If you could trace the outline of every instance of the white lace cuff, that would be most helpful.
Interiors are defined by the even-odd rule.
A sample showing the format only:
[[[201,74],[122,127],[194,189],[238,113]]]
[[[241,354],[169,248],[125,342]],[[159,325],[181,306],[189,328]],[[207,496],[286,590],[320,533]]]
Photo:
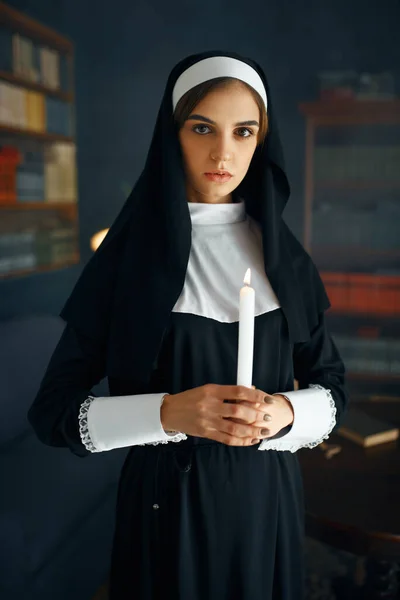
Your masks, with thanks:
[[[261,442],[258,449],[261,450],[272,450],[296,452],[299,448],[313,448],[329,437],[329,435],[336,423],[336,407],[330,390],[323,387],[317,384],[310,384],[309,388],[290,392],[282,392],[281,394],[288,398],[292,405],[294,412],[294,419],[291,430],[285,435],[280,438],[270,440],[266,439]]]
[[[160,443],[177,442],[188,439],[184,433],[169,434],[165,432],[161,424],[160,415],[160,408],[166,393],[108,397],[90,397],[81,405],[79,415],[79,431],[82,442],[89,452],[100,452],[129,446],[150,444],[155,445]]]

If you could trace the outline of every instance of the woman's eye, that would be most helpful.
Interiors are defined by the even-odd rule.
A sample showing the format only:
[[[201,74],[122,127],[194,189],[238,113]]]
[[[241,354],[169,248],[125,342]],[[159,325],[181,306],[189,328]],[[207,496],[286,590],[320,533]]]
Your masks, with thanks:
[[[198,125],[194,127],[193,126],[193,131],[202,135],[203,135],[209,131],[210,129],[210,128],[205,125]],[[208,131],[204,131],[204,130],[208,130]],[[200,130],[202,131],[199,131]]]
[[[207,125],[201,124],[193,127],[193,131],[201,135],[203,135],[207,134],[212,130]],[[237,130],[236,129],[236,133],[239,137],[246,138],[251,136],[255,134],[254,133],[251,129],[247,128],[241,128]]]
[[[236,131],[240,132],[239,135],[241,137],[249,137],[255,134],[254,133],[251,129],[250,129],[246,128],[242,128]]]

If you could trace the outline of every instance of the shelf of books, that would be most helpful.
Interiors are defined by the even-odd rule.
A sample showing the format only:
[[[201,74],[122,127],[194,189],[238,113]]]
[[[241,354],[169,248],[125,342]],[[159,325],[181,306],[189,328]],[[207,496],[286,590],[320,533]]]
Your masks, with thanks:
[[[301,104],[300,109],[306,121],[306,155],[304,243],[319,269],[332,305],[328,313],[330,329],[346,365],[350,390],[356,398],[400,398],[400,117],[400,101],[396,99],[376,100],[339,99]]]
[[[79,262],[77,186],[73,75],[73,46],[70,40],[0,1],[0,278],[20,277],[27,274],[56,270]]]

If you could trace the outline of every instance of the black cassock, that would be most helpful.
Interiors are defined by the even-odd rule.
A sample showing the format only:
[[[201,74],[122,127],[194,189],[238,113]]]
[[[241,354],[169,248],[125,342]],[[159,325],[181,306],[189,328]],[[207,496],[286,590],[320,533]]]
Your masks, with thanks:
[[[171,597],[187,600],[248,600],[259,599],[301,600],[303,593],[303,525],[304,513],[302,484],[297,455],[289,451],[258,450],[259,446],[233,447],[207,439],[188,437],[185,441],[131,447],[122,471],[119,487],[110,587],[110,600],[152,600]],[[175,393],[208,383],[231,384],[236,382],[238,323],[224,323],[197,315],[172,312],[149,388],[139,390],[133,381],[109,379],[111,396],[159,392]],[[342,362],[326,328],[323,314],[308,343],[290,345],[286,321],[280,308],[258,316],[255,320],[254,386],[268,393],[292,390],[294,376],[303,388],[315,383],[330,389],[339,411],[344,399]],[[104,364],[96,345],[67,325],[42,384],[47,406],[60,406],[60,393],[69,396],[68,404],[70,408],[58,422],[52,443],[65,444],[78,454],[88,454],[81,442],[77,426],[79,407],[91,386],[101,378]]]
[[[268,393],[290,393],[297,378],[301,389],[297,394],[294,423],[276,439],[260,444],[270,449],[232,447],[200,438],[143,446],[132,444],[121,475],[112,565],[110,600],[158,600],[167,597],[184,600],[302,600],[303,547],[303,503],[301,477],[295,451],[298,447],[316,444],[325,435],[312,436],[312,425],[324,404],[327,434],[331,429],[329,408],[336,409],[339,418],[346,401],[343,364],[325,327],[324,312],[330,304],[315,265],[281,218],[290,193],[269,85],[259,64],[234,54],[212,51],[184,58],[169,74],[144,170],[98,250],[86,265],[60,315],[68,324],[28,417],[42,441],[55,445],[67,445],[80,456],[90,454],[79,435],[78,417],[93,385],[108,374],[111,397],[157,393],[176,393],[207,383],[235,385],[236,381],[238,334],[237,301],[246,268],[251,268],[258,300],[264,303],[256,312],[253,384]],[[185,171],[173,111],[173,93],[182,77],[185,82],[191,72],[191,88],[211,78],[233,76],[264,90],[267,98],[268,133],[265,143],[257,146],[246,174],[234,195],[243,199],[243,205],[188,206]],[[248,231],[243,210],[258,223],[259,242]],[[191,295],[186,309],[174,310],[179,294],[187,288]],[[321,385],[320,395],[307,402],[301,390]],[[213,70],[196,71],[202,61],[212,60]],[[306,433],[301,441],[290,438],[299,427]],[[197,229],[190,216],[205,217]],[[206,313],[214,302],[219,318]],[[226,231],[214,228],[216,223],[232,225]],[[280,302],[270,301],[270,285]],[[198,284],[200,276],[205,278],[206,285]],[[232,59],[239,70],[231,71]],[[190,308],[200,302],[200,311]],[[205,291],[212,295],[204,300]],[[230,303],[230,314],[224,309]]]

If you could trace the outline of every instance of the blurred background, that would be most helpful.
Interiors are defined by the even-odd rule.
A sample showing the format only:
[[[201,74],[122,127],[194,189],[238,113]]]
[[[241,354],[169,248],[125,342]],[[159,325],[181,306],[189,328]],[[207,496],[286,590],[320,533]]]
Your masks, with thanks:
[[[238,2],[218,0],[190,3],[184,0],[121,0],[92,2],[80,0],[15,0],[0,4],[0,322],[4,328],[1,358],[9,387],[14,387],[15,365],[31,334],[31,349],[22,360],[38,360],[36,383],[59,335],[57,316],[96,244],[117,215],[143,167],[166,80],[173,65],[188,54],[210,49],[228,49],[258,60],[268,76],[280,128],[292,192],[284,218],[312,256],[320,271],[333,307],[329,311],[329,327],[345,361],[352,403],[390,406],[389,425],[397,425],[400,390],[400,50],[398,35],[400,12],[399,0],[330,0],[295,3],[284,0]],[[309,539],[309,598],[358,598],[357,560]],[[15,435],[5,434],[0,450],[26,434],[25,410],[33,395],[28,390],[15,426]],[[16,577],[6,590],[30,587],[8,554],[9,566],[2,571]],[[345,586],[338,592],[332,580],[342,576],[356,582],[356,588]],[[97,562],[87,594],[99,578],[106,562]],[[383,556],[390,563],[392,581],[398,580],[393,554]],[[48,346],[41,348],[43,332],[48,331]],[[392,491],[384,502],[398,502]],[[87,597],[71,591],[64,598]],[[45,583],[39,597],[47,598]],[[390,533],[400,534],[389,523]],[[382,418],[378,408],[372,416]],[[354,461],[365,460],[365,452]]]

